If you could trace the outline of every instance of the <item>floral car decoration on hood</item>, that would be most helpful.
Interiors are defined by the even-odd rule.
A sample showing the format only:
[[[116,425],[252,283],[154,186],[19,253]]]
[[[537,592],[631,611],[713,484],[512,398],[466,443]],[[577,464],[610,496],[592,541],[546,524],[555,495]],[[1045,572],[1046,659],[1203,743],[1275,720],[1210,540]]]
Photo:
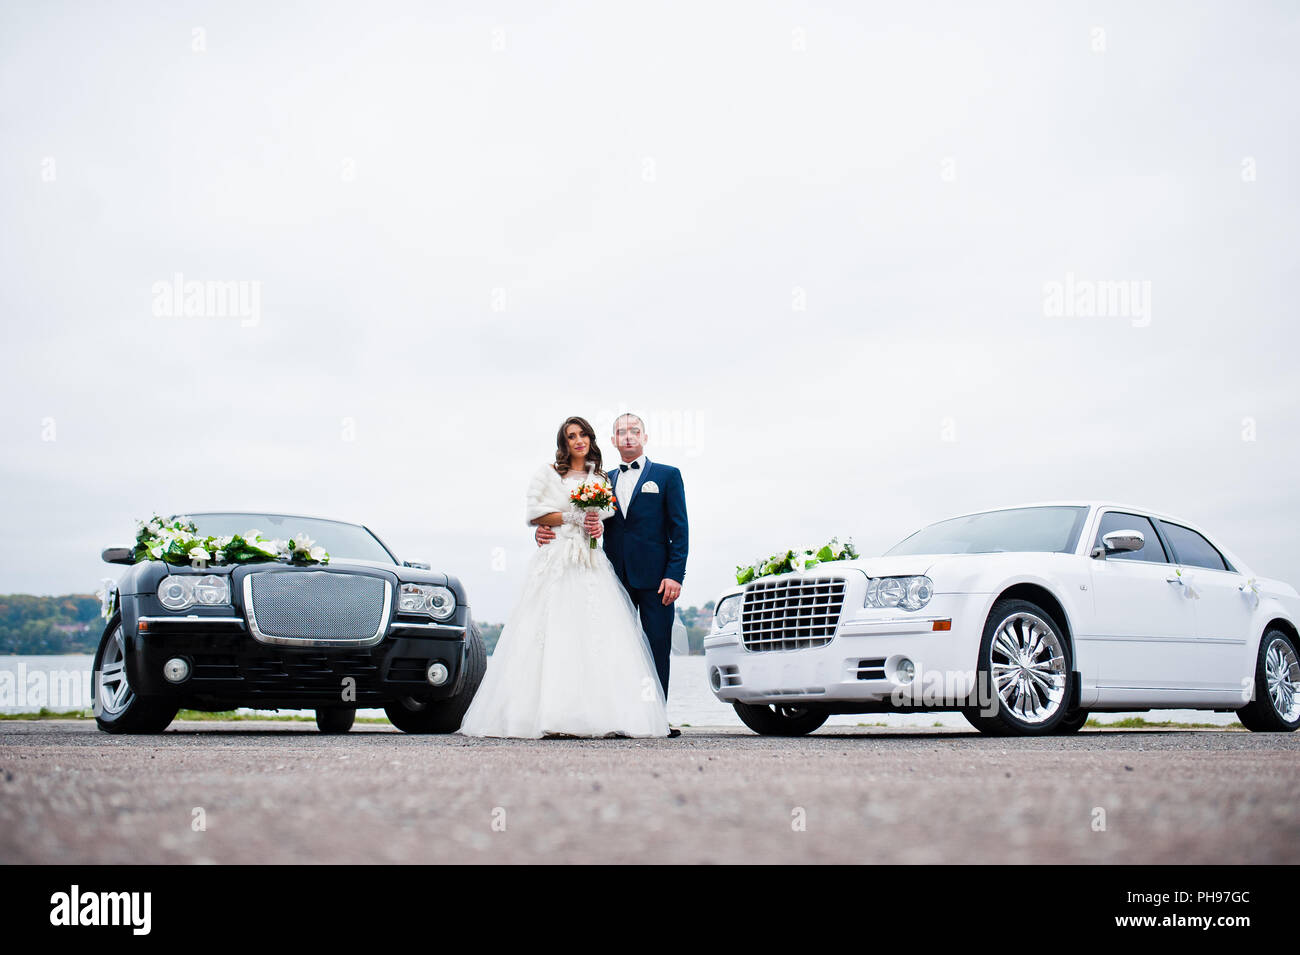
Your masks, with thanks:
[[[835,537],[829,542],[818,550],[807,549],[800,551],[789,550],[781,554],[761,559],[748,566],[738,566],[736,570],[736,580],[738,585],[744,585],[759,577],[793,572],[808,569],[821,563],[855,559],[859,556],[850,540],[841,545]]]
[[[184,564],[201,561],[209,565],[238,564],[256,561],[278,560],[294,564],[326,564],[329,560],[329,553],[305,534],[287,540],[266,538],[255,528],[244,534],[199,537],[196,523],[186,515],[164,519],[155,514],[149,521],[139,521],[133,558],[136,563],[148,560],[160,560],[170,564]]]

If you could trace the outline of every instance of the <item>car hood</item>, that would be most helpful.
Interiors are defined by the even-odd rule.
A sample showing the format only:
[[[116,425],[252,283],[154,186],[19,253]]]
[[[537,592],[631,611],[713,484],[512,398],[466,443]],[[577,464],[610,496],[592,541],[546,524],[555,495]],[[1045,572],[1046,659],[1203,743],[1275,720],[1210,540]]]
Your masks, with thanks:
[[[274,571],[279,572],[310,572],[315,571],[338,572],[361,571],[381,571],[395,575],[400,581],[448,585],[449,577],[444,573],[385,562],[356,559],[336,559],[323,564],[295,564],[284,561],[269,560],[235,564],[220,564],[198,569],[187,565],[172,565],[157,561],[146,562],[158,565],[161,570],[158,577],[168,573],[186,574],[243,575],[243,571],[250,572]]]
[[[844,566],[858,569],[870,577],[903,576],[914,576],[925,575],[936,562],[945,558],[929,555],[906,555],[908,556],[859,558],[834,564],[819,565],[814,571],[824,567]]]
[[[806,571],[757,579],[766,581],[804,576],[814,577],[858,572],[870,577],[916,576],[923,575],[930,577],[937,593],[965,593],[978,591],[990,576],[1010,576],[1021,573],[1031,561],[1046,564],[1074,559],[1072,555],[1055,553],[995,552],[987,553],[861,557],[845,561],[821,563]],[[720,599],[745,590],[749,585],[730,587],[721,595]]]
[[[871,577],[924,575],[930,577],[937,592],[967,592],[981,580],[990,576],[1009,576],[1022,572],[1027,566],[1048,564],[1072,559],[1072,555],[1056,553],[991,552],[983,553],[924,555],[904,555],[857,559],[846,563],[857,568]]]

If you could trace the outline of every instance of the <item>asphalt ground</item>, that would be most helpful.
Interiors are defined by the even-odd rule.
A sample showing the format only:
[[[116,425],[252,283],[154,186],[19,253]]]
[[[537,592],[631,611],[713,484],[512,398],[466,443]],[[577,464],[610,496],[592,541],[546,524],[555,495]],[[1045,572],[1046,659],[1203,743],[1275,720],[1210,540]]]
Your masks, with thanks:
[[[688,727],[680,739],[502,740],[405,735],[385,724],[359,725],[345,736],[322,735],[310,723],[177,721],[161,736],[111,736],[88,721],[0,722],[0,862],[7,863],[833,863],[1292,863],[1300,861],[1300,734],[1257,734],[1240,730],[1086,729],[1076,735],[1038,739],[991,738],[955,728],[825,728],[803,739],[764,738],[740,729]]]

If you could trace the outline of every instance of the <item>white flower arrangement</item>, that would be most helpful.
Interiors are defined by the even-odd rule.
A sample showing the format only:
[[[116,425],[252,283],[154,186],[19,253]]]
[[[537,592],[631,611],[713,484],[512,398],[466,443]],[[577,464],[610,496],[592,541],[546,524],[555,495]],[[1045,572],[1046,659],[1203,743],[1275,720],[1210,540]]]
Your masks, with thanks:
[[[100,588],[93,594],[101,600],[101,616],[106,620],[110,619],[115,611],[118,593],[117,584],[112,578],[102,578]]]
[[[134,556],[135,562],[153,559],[175,564],[185,563],[211,565],[271,560],[278,560],[297,564],[328,563],[329,553],[304,533],[289,539],[269,539],[262,536],[259,530],[253,529],[244,534],[199,537],[197,526],[191,518],[182,516],[164,520],[156,515],[148,521],[139,521]]]
[[[1199,599],[1200,595],[1189,579],[1184,579],[1181,569],[1175,569],[1175,573],[1178,579],[1182,582],[1185,596],[1190,599]]]
[[[737,584],[744,585],[759,577],[809,569],[821,563],[852,559],[859,557],[853,546],[851,539],[843,544],[839,543],[838,538],[833,538],[830,542],[817,550],[806,549],[798,551],[790,550],[780,554],[760,559],[749,566],[738,566],[736,570]]]

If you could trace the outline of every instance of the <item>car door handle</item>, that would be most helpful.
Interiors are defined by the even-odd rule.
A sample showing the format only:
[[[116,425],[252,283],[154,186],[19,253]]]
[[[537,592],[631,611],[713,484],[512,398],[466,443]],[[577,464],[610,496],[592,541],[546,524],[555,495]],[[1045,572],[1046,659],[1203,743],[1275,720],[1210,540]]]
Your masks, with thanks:
[[[1183,585],[1184,581],[1179,577],[1176,576],[1172,577],[1167,577],[1166,580],[1167,583],[1178,585]]]

